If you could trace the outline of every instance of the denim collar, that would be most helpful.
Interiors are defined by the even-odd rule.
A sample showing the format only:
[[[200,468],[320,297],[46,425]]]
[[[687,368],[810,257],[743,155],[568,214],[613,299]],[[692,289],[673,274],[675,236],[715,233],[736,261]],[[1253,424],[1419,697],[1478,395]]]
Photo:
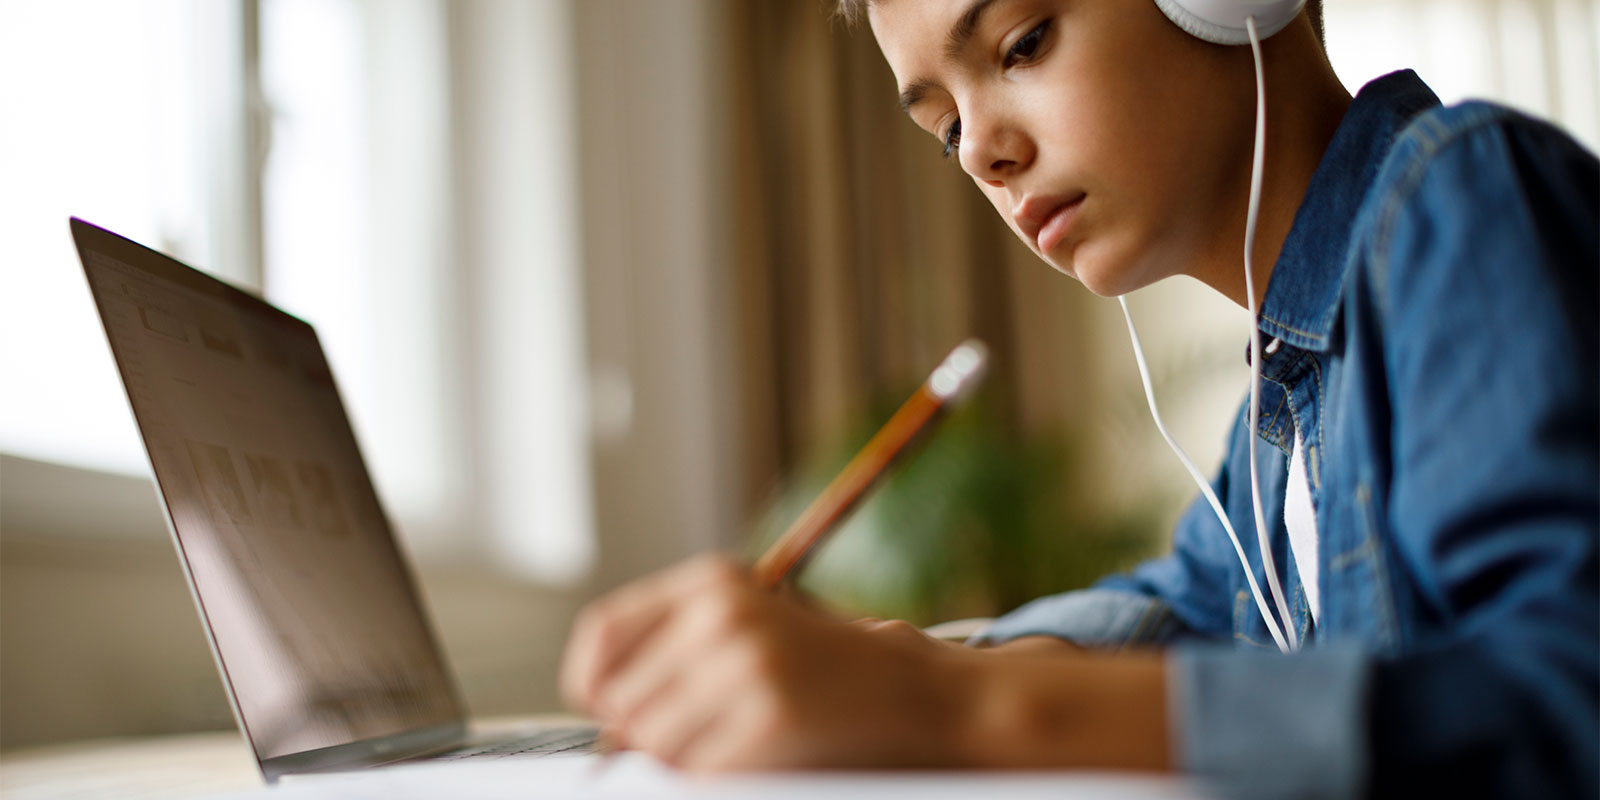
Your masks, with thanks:
[[[1418,113],[1441,104],[1438,98],[1412,70],[1404,70],[1383,76],[1365,85],[1353,99],[1314,174],[1274,268],[1261,311],[1259,327],[1263,334],[1304,350],[1326,352],[1336,320],[1355,217],[1383,161],[1398,135]]]

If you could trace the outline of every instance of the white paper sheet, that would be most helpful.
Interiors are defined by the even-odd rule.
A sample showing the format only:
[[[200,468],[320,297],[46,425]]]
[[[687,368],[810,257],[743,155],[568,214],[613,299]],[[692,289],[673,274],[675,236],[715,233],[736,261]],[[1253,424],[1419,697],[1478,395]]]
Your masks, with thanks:
[[[483,800],[545,798],[712,798],[716,800],[787,800],[794,798],[897,800],[969,799],[1014,800],[1115,797],[1136,800],[1194,800],[1205,796],[1197,786],[1177,779],[1102,773],[1062,772],[814,772],[698,777],[681,774],[639,753],[623,752],[606,763],[594,757],[556,757],[394,767],[339,775],[294,778],[274,788],[219,796],[220,800],[400,800],[469,797]]]

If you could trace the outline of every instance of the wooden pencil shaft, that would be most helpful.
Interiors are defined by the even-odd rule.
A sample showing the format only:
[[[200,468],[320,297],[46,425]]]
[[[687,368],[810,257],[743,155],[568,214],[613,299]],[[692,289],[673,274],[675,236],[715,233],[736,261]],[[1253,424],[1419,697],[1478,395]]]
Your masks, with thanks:
[[[769,588],[778,584],[854,509],[872,486],[885,475],[894,463],[939,414],[946,404],[924,384],[896,412],[762,557],[752,570],[757,584]]]

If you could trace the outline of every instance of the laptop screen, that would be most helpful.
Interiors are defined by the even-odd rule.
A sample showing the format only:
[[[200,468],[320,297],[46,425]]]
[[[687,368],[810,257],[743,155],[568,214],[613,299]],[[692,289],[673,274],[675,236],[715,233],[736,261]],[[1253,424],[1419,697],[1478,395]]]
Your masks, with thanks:
[[[461,721],[464,713],[372,485],[318,339],[310,325],[224,283],[107,232],[74,220],[80,254],[221,668],[258,759],[265,759]]]

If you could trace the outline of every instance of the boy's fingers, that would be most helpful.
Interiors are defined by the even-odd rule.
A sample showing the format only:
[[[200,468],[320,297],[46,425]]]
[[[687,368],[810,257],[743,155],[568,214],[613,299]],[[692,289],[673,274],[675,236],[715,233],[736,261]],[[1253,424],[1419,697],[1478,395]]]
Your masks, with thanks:
[[[680,743],[673,755],[675,765],[690,771],[699,772],[747,768],[758,766],[750,757],[751,750],[771,747],[774,743],[770,734],[773,729],[772,712],[761,699],[747,696],[740,701],[721,709],[708,725],[694,733],[687,741]],[[767,753],[774,763],[782,763],[782,756],[776,753]]]
[[[674,600],[674,612],[609,675],[597,696],[603,714],[624,724],[691,665],[705,665],[705,659],[733,637],[739,636],[750,624],[752,611],[746,597],[748,591],[730,584],[698,587],[695,592]]]
[[[657,634],[642,643],[634,653],[609,676],[596,695],[597,712],[609,721],[626,727],[644,708],[664,691],[669,690],[679,678],[685,658],[705,646],[687,627],[681,614],[662,625]]]
[[[560,686],[564,698],[569,705],[582,710],[589,710],[597,692],[611,673],[629,657],[672,612],[670,573],[658,573],[621,589],[588,606],[578,615],[562,659]]]
[[[630,733],[642,748],[667,764],[678,765],[686,751],[700,738],[716,728],[728,708],[728,683],[722,676],[724,672],[709,664],[709,669],[685,675],[674,684],[670,693],[662,694],[641,709],[628,725]]]
[[[562,697],[569,706],[581,711],[591,711],[594,699],[607,677],[649,634],[666,617],[666,609],[661,609],[660,613],[621,621],[586,611],[575,626],[562,660],[559,682]]]
[[[570,706],[586,710],[591,706],[600,687],[674,611],[683,597],[708,584],[716,585],[742,580],[742,573],[730,560],[719,556],[701,556],[630,584],[587,607],[578,617],[563,658],[560,681],[563,697]]]

